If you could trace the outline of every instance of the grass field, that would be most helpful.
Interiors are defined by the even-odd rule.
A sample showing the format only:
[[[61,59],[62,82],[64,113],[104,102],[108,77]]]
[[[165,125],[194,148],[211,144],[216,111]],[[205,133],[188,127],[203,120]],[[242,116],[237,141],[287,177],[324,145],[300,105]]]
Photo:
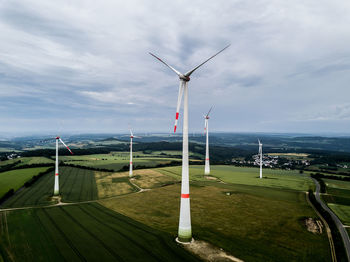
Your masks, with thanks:
[[[326,185],[327,195],[323,195],[322,198],[344,224],[350,225],[350,181],[344,181],[328,179],[323,179]]]
[[[0,244],[3,257],[15,261],[199,261],[175,243],[169,234],[155,230],[124,216],[107,209],[95,203],[69,206],[12,211],[0,212],[1,227]]]
[[[62,197],[62,201],[66,202],[94,200],[98,198],[96,182],[93,171],[69,167],[60,167],[60,189]],[[1,207],[19,207],[26,206],[45,205],[53,203],[51,197],[53,193],[54,181],[54,172],[45,175],[32,186],[24,189],[18,194],[16,194],[10,199],[5,202]]]
[[[101,172],[69,167],[60,167],[60,187],[63,202],[73,202],[99,199],[97,203],[1,212],[1,252],[9,255],[19,261],[28,260],[37,261],[88,260],[93,261],[116,260],[121,256],[127,261],[171,261],[189,261],[194,258],[174,243],[174,239],[177,233],[179,210],[180,184],[180,168],[175,167],[135,170],[133,180],[128,180],[128,172],[115,173],[109,172]],[[203,166],[194,166],[190,168],[191,176],[191,206],[193,234],[195,238],[207,241],[246,261],[329,261],[330,257],[328,241],[325,233],[319,235],[308,232],[303,224],[304,217],[317,217],[305,199],[305,192],[311,183],[308,177],[294,172],[274,170],[264,172],[268,179],[257,179],[257,169],[226,166],[212,166],[212,176],[203,177]],[[51,199],[53,189],[54,173],[44,176],[31,187],[23,190],[5,203],[2,207],[39,206],[54,204]],[[149,190],[137,193],[138,189],[134,185]]]
[[[33,168],[23,169],[13,170],[5,172],[0,173],[0,197],[2,196],[8,191],[12,188],[16,191],[17,190],[22,186],[23,186],[25,182],[32,178],[35,175],[48,169],[48,167],[42,167],[40,168]]]
[[[125,166],[129,166],[129,152],[116,152],[108,154],[89,155],[77,156],[63,156],[59,158],[66,163],[78,165],[99,168],[103,168],[111,170],[118,171]],[[160,155],[144,154],[140,152],[133,152],[133,166],[136,167],[141,166],[154,167],[160,164],[167,164],[173,161],[182,161],[176,158],[162,157]]]
[[[310,187],[313,188],[314,186],[313,182],[307,175],[301,174],[297,171],[292,171],[272,169],[263,169],[263,179],[259,179],[259,169],[257,168],[228,166],[211,166],[211,176],[216,177],[227,183],[268,187],[284,189],[289,189],[301,191],[307,191]],[[204,166],[190,166],[190,178],[193,180],[198,180],[200,181],[204,179]],[[166,168],[160,168],[159,171],[166,175],[180,178],[181,172],[181,167],[168,167]]]
[[[214,175],[226,181],[231,180],[225,184],[217,180],[203,177],[203,167],[191,167],[191,209],[193,233],[195,238],[205,240],[225,249],[235,256],[246,261],[330,261],[329,243],[325,234],[315,235],[307,231],[302,222],[303,217],[316,217],[312,208],[307,204],[304,191],[306,191],[311,183],[308,177],[300,175],[296,173],[283,171],[278,175],[279,170],[273,170],[269,176],[275,176],[280,180],[277,185],[273,178],[255,182],[251,181],[256,177],[255,169],[249,169],[224,166],[212,166]],[[102,200],[99,202],[105,206],[152,227],[170,233],[175,237],[177,233],[179,210],[180,184],[175,184],[161,187],[155,182],[144,186],[152,190],[136,194],[123,196],[117,199]],[[176,181],[180,180],[180,169],[176,167],[153,169],[151,173],[144,170],[144,174],[138,174],[135,183],[145,180],[151,181],[161,176],[157,172],[170,177]],[[260,182],[265,183],[258,186]]]

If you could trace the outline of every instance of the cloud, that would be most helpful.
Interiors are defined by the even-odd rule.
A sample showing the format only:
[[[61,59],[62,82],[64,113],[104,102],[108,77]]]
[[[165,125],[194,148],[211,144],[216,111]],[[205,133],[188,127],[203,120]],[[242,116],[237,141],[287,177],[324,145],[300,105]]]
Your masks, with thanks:
[[[0,118],[6,119],[6,128],[13,130],[35,130],[35,125],[21,125],[19,119],[42,123],[42,129],[50,125],[46,115],[58,120],[63,116],[73,123],[84,121],[84,129],[104,132],[124,129],[123,123],[135,119],[135,128],[146,128],[142,119],[150,119],[150,130],[166,130],[172,124],[177,96],[178,80],[176,75],[148,54],[153,52],[182,72],[189,70],[230,42],[232,46],[194,73],[190,83],[190,116],[193,121],[192,128],[202,130],[202,124],[197,118],[211,103],[215,105],[217,121],[214,130],[244,130],[271,131],[285,130],[287,118],[294,125],[295,131],[303,131],[304,126],[293,123],[296,115],[308,119],[316,115],[307,112],[326,112],[336,104],[344,105],[349,94],[350,42],[349,23],[350,3],[338,0],[330,2],[325,0],[307,2],[299,0],[291,2],[272,0],[245,1],[241,0],[208,2],[196,1],[145,1],[138,0],[124,1],[48,1],[38,0],[0,2],[0,104],[3,109]],[[109,124],[110,114],[118,118],[118,124]],[[275,123],[267,126],[258,123]],[[96,121],[101,123],[97,128]]]

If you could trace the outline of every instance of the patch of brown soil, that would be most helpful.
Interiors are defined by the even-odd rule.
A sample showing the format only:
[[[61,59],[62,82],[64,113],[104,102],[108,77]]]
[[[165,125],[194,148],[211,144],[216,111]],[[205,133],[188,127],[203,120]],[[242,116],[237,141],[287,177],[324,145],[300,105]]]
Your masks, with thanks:
[[[314,218],[308,218],[304,220],[305,224],[305,225],[308,231],[313,233],[316,234],[321,234],[323,231],[323,223],[322,225],[321,221],[313,219]]]
[[[188,244],[183,244],[184,248],[191,252],[195,254],[205,261],[214,262],[243,262],[243,260],[241,260],[227,253],[221,249],[207,242],[199,240],[195,240]]]

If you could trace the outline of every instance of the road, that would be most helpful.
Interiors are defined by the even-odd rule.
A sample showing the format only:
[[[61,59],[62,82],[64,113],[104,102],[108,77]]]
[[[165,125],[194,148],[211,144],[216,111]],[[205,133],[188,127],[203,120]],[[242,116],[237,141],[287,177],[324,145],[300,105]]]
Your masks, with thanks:
[[[339,219],[327,205],[321,200],[320,195],[320,186],[317,180],[313,178],[312,178],[316,186],[316,199],[320,204],[323,208],[325,210],[330,214],[336,225],[341,235],[345,248],[347,256],[348,261],[350,262],[350,240],[347,232],[346,229],[342,223]]]

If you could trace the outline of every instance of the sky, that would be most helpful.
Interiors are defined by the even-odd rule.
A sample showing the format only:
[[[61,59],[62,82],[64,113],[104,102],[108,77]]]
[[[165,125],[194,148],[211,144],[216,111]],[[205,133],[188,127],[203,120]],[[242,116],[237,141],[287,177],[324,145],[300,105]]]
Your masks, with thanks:
[[[148,53],[153,52],[181,72],[186,72],[202,62],[228,44],[229,48],[200,68],[192,75],[189,84],[189,132],[202,132],[204,127],[203,115],[213,106],[209,127],[211,131],[242,132],[350,133],[350,1],[298,0],[291,1],[279,0],[157,1],[153,0],[107,1],[85,1],[1,0],[0,5],[0,134],[24,134],[65,132],[80,133],[125,133],[131,125],[135,134],[149,132],[172,132],[174,123],[179,81],[175,74]],[[182,125],[182,112],[180,112],[179,130]]]

